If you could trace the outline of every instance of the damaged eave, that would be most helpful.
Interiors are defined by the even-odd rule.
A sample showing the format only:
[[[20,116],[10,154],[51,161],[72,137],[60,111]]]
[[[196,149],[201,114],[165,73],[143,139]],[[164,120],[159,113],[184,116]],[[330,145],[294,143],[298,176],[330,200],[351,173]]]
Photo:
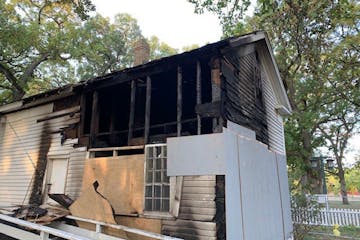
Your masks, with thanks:
[[[107,87],[137,79],[161,73],[175,68],[180,65],[188,63],[196,64],[197,60],[220,54],[219,53],[219,49],[228,45],[228,40],[229,39],[206,45],[200,48],[196,49],[190,51],[154,60],[147,63],[130,68],[128,68],[105,75],[88,80],[83,84],[85,85],[84,89],[88,91],[95,89]]]
[[[57,100],[71,96],[75,94],[75,89],[79,88],[82,84],[74,84],[72,85],[66,85],[66,86],[47,91],[46,92],[27,97],[21,100],[0,106],[0,114],[4,114],[22,110],[33,107],[51,102]]]

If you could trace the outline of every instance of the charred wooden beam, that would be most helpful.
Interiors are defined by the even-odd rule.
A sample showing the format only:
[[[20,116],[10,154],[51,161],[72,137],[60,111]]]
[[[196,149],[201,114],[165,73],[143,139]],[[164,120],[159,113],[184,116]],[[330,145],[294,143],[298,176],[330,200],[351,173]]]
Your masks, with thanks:
[[[146,82],[146,96],[145,113],[145,124],[144,137],[144,141],[146,145],[148,143],[149,135],[150,120],[151,108],[151,78],[148,76],[147,75]]]
[[[221,101],[216,101],[216,102],[200,104],[197,104],[195,107],[195,113],[196,113],[198,117],[210,117],[217,118],[221,116]]]
[[[218,58],[213,58],[211,61],[211,73],[212,93],[212,102],[216,102],[221,101],[221,66],[220,59]],[[222,123],[222,119],[219,117],[213,119],[213,132],[221,132]]]
[[[130,106],[129,123],[128,140],[128,146],[129,144],[130,143],[133,136],[134,123],[135,113],[135,109],[136,91],[136,81],[134,80],[132,80],[131,85],[131,93]]]
[[[78,134],[79,138],[83,136],[84,134],[85,123],[86,105],[86,94],[82,94],[80,100],[80,124],[78,128]]]
[[[177,136],[181,136],[181,130],[182,126],[181,122],[182,118],[182,69],[179,65],[177,68]]]
[[[201,66],[199,61],[197,61],[196,74],[196,101],[197,105],[201,104],[202,95],[201,90],[202,92],[201,79]],[[200,114],[197,114],[197,134],[200,135],[201,133],[201,118]]]
[[[92,113],[91,118],[90,137],[90,145],[93,147],[96,141],[96,136],[98,135],[99,129],[99,100],[98,91],[94,91],[93,94]]]

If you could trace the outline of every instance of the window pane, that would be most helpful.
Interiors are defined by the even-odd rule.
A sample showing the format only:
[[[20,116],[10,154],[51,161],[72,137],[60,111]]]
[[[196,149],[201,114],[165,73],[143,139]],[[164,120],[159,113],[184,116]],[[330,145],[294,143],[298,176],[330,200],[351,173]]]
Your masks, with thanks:
[[[167,155],[167,148],[165,145],[163,148],[163,157],[165,157],[166,159]]]
[[[148,159],[147,162],[147,170],[152,170],[153,168],[153,160],[152,159]]]
[[[161,200],[159,199],[154,199],[154,206],[153,210],[156,211],[160,211],[160,204]]]
[[[152,183],[153,181],[153,171],[147,171],[146,182],[148,183]]]
[[[162,200],[162,204],[161,211],[169,211],[169,200],[165,199],[166,200]]]
[[[161,196],[161,186],[154,186],[154,197],[156,197],[160,198]]]
[[[155,174],[155,178],[154,182],[157,183],[161,183],[161,177],[162,173],[161,175],[162,172],[160,171],[156,171]]]
[[[169,177],[167,175],[167,171],[165,170],[161,173],[163,173],[163,180],[161,180],[165,183],[169,183]]]
[[[168,185],[164,185],[162,188],[162,198],[169,198],[170,194],[170,190]]]
[[[156,157],[160,157],[161,155],[161,148],[162,147],[158,146],[156,148]]]
[[[153,148],[151,147],[149,148],[148,149],[147,154],[148,152],[147,157],[148,158],[152,158],[153,156]]]
[[[162,167],[163,169],[167,169],[167,163],[166,158],[162,158],[162,163],[163,163]]]
[[[151,211],[152,209],[152,199],[145,199],[145,210],[147,210]]]
[[[152,197],[153,195],[152,190],[152,186],[146,186],[145,189],[145,197]]]
[[[155,165],[156,170],[158,170],[162,169],[161,162],[161,158],[157,158],[156,161],[156,167]]]

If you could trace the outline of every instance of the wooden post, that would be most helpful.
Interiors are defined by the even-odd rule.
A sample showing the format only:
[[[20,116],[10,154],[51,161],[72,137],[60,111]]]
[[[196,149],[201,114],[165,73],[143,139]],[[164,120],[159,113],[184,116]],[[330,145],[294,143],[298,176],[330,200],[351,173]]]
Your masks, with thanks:
[[[197,105],[201,104],[202,100],[200,99],[202,99],[201,78],[201,66],[199,61],[197,61],[196,76],[196,103]],[[200,135],[201,133],[201,118],[200,114],[197,114],[197,134]]]
[[[135,109],[136,91],[136,81],[134,80],[132,80],[131,85],[131,91],[130,108],[129,119],[128,136],[128,145],[129,145],[131,140],[133,136],[134,123],[135,113]]]
[[[148,76],[147,75],[146,82],[146,97],[145,114],[145,122],[144,139],[144,143],[146,144],[148,143],[149,135],[150,122],[151,108],[151,78]]]
[[[220,89],[221,81],[221,71],[220,62],[219,58],[213,58],[211,62],[211,73],[212,93],[212,101],[213,103],[219,101],[221,101],[221,87]],[[213,118],[213,131],[214,133],[219,132],[221,132],[222,122],[222,121],[221,117],[217,118]]]
[[[99,102],[98,91],[95,90],[93,93],[92,112],[91,118],[90,137],[90,143],[91,147],[95,147],[94,146],[98,132],[99,132]]]
[[[181,126],[182,114],[182,69],[179,65],[177,68],[177,136],[181,136],[181,132],[182,124]]]
[[[78,129],[78,136],[79,138],[83,136],[84,134],[85,122],[86,106],[86,95],[84,92],[81,96],[80,101],[80,125]]]

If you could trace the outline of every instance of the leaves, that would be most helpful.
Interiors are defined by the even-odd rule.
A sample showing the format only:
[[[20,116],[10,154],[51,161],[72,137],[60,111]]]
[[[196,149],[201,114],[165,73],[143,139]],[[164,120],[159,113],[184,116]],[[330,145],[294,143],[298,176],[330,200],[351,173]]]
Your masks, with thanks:
[[[238,2],[238,6],[234,8],[231,1],[222,1],[222,6],[217,5],[221,1],[208,1],[192,0],[198,12],[202,12],[198,8],[216,13],[222,21],[225,36],[245,33],[245,31],[262,29],[268,32],[269,37],[274,47],[276,58],[283,82],[286,87],[291,105],[293,109],[293,115],[287,119],[285,127],[287,156],[291,172],[301,179],[302,184],[308,182],[311,186],[312,178],[316,181],[317,176],[310,167],[310,158],[314,155],[314,150],[325,145],[334,154],[344,152],[347,146],[348,137],[355,133],[359,122],[360,85],[359,80],[360,72],[360,40],[359,36],[360,22],[359,18],[360,6],[358,1],[298,0],[288,1],[258,0],[254,16],[250,18],[240,18],[242,9],[249,7],[243,2]],[[343,154],[339,154],[338,166],[342,166]],[[238,16],[230,21],[225,20],[231,16]],[[298,174],[300,169],[305,175]],[[335,139],[335,144],[330,143]]]

